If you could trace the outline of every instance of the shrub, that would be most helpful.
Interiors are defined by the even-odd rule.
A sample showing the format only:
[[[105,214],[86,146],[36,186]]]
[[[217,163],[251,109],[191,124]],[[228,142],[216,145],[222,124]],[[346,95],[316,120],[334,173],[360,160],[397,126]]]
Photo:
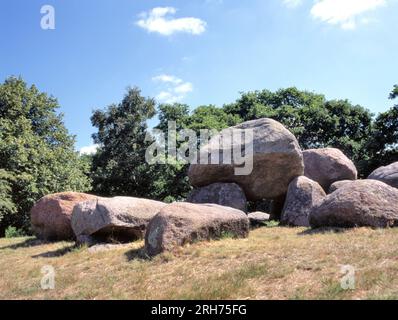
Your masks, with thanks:
[[[10,226],[5,230],[5,238],[13,238],[22,237],[26,236],[26,235],[22,229],[17,229],[16,227]]]

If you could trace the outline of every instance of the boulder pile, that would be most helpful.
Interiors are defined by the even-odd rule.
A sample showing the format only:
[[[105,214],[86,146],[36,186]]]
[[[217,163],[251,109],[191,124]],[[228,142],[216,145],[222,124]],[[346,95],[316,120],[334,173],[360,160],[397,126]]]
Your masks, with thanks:
[[[277,121],[266,118],[247,122],[225,130],[211,139],[199,152],[200,159],[208,159],[208,164],[191,164],[188,174],[193,189],[186,202],[168,204],[150,200],[126,197],[104,198],[86,194],[72,192],[50,195],[41,199],[31,210],[32,228],[38,237],[48,240],[73,240],[91,245],[100,242],[128,242],[144,238],[147,255],[155,255],[194,242],[228,237],[243,238],[248,236],[250,227],[263,226],[268,220],[278,218],[283,225],[315,228],[326,227],[367,227],[382,228],[398,226],[398,163],[377,169],[365,180],[357,180],[357,170],[351,160],[339,150],[334,148],[302,150],[293,134]],[[247,212],[248,201],[265,201],[272,201],[271,215],[263,212]],[[233,135],[237,132],[251,132],[242,149],[242,141]],[[239,149],[240,159],[231,158],[231,151]],[[211,162],[215,153],[219,159],[218,163]],[[246,166],[251,170],[245,171]]]

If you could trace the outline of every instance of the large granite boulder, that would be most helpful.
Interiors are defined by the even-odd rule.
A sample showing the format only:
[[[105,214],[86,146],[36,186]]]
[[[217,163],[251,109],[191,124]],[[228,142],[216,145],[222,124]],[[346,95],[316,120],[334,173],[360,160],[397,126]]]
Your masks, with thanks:
[[[112,241],[121,242],[128,242],[143,238],[147,227],[150,221],[166,204],[161,202],[144,199],[125,197],[117,197],[113,198],[97,198],[96,200],[80,203],[76,205],[73,211],[71,223],[78,242],[82,243],[93,244],[100,242],[108,242]]]
[[[306,177],[302,176],[297,178],[290,183],[286,199],[281,218],[281,223],[285,225],[305,227],[309,227],[309,216],[313,207],[320,202],[326,197],[326,194],[322,188],[317,182],[313,181]]]
[[[40,199],[33,207],[30,212],[31,222],[32,229],[37,237],[44,240],[56,241],[67,240],[74,240],[74,233],[71,226],[71,217],[74,206],[80,202],[97,198],[92,195],[82,193],[70,192],[63,192],[65,193],[50,194]]]
[[[233,183],[216,183],[208,186],[196,189],[193,190],[188,197],[187,202],[191,203],[202,204],[216,204],[233,208],[247,212],[247,200],[245,195],[243,191],[237,184]]]
[[[374,180],[359,180],[354,182],[344,185],[328,196],[321,202],[312,209],[309,219],[311,226],[315,228],[322,227],[371,227],[382,228],[398,226],[398,190],[382,182]]]
[[[211,139],[207,145],[200,150],[200,159],[208,159],[209,164],[194,164],[190,166],[189,173],[190,182],[195,187],[203,187],[217,182],[226,183],[237,183],[244,191],[247,198],[252,201],[277,198],[286,194],[289,183],[297,176],[303,175],[304,169],[302,155],[299,145],[294,135],[278,122],[271,119],[266,118],[247,122],[225,130]],[[252,161],[253,170],[241,171],[242,167],[250,168],[250,161],[246,161],[244,166],[233,158],[231,162],[231,150],[241,150],[240,135],[244,131],[253,133],[252,139],[245,149],[245,156]],[[214,153],[220,156],[220,164],[212,164],[211,160]],[[233,136],[232,132],[239,133],[239,137]],[[249,149],[252,144],[252,150]]]
[[[350,183],[355,182],[355,180],[342,180],[340,181],[335,182],[329,187],[328,194],[330,194],[334,192],[343,186]]]
[[[334,182],[342,180],[357,180],[357,170],[353,162],[344,155],[339,149],[331,148],[326,148],[324,149],[315,149],[303,151],[305,170],[304,175],[310,179],[320,184],[326,192]]]
[[[153,218],[148,227],[145,239],[145,247],[147,254],[153,256],[161,253],[165,251],[171,251],[175,248],[192,242],[221,238],[225,235],[240,238],[248,237],[249,231],[249,220],[246,214],[241,211],[227,207],[211,204],[174,203],[165,207]]]
[[[367,179],[371,179],[381,181],[393,187],[398,188],[398,162],[396,162],[392,164],[387,166],[381,167],[374,171]]]

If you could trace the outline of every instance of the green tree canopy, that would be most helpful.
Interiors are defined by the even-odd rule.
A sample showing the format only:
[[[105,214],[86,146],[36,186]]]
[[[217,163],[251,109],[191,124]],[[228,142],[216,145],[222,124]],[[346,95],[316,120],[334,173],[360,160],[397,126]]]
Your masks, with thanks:
[[[388,165],[394,162],[398,161],[398,105],[396,105],[387,111],[379,114],[374,122],[372,135],[367,146],[367,149],[370,155],[369,158],[370,166],[369,164],[368,174],[379,166]],[[398,86],[396,85],[390,95],[390,99],[396,99],[398,96]]]
[[[176,129],[179,130],[186,128],[189,120],[190,116],[189,106],[185,104],[173,103],[175,104],[161,104],[158,108],[158,114],[159,122],[156,129],[166,132],[168,128],[168,121],[176,121]]]
[[[186,165],[173,160],[166,164],[147,164],[145,157],[146,149],[154,142],[145,138],[151,137],[147,122],[156,114],[154,99],[142,97],[139,88],[129,88],[121,103],[111,105],[104,110],[96,110],[91,119],[93,124],[99,131],[93,135],[94,140],[100,147],[98,151],[92,158],[92,174],[94,189],[96,193],[106,196],[132,196],[149,198],[164,201],[182,200],[189,189],[188,179],[186,173]],[[167,133],[168,121],[177,120],[178,129],[185,127],[185,119],[189,116],[188,106],[179,104],[159,106],[159,116],[160,122],[156,128]]]
[[[235,125],[243,121],[241,119],[238,115],[230,114],[226,113],[222,108],[219,108],[213,105],[207,105],[203,106],[200,106],[194,110],[189,118],[188,124],[188,128],[198,131],[202,129],[216,130],[221,131],[221,130]]]
[[[7,215],[9,219],[11,214],[15,214],[17,209],[12,199],[12,182],[14,181],[13,177],[14,176],[3,169],[0,169],[0,224],[1,224],[3,220]]]
[[[398,85],[395,85],[393,89],[393,90],[390,95],[390,99],[394,99],[398,97]]]
[[[85,174],[78,155],[74,149],[74,137],[69,134],[63,123],[63,114],[57,114],[58,104],[56,99],[38,91],[35,86],[28,87],[22,79],[10,77],[0,87],[0,170],[3,170],[2,176],[1,193],[8,194],[5,198],[10,200],[13,205],[3,206],[9,208],[0,225],[0,232],[4,231],[5,226],[12,224],[20,228],[29,229],[29,211],[32,206],[40,197],[52,193],[64,191],[87,191],[90,187],[89,180]]]
[[[129,88],[121,103],[111,105],[104,110],[96,110],[93,114],[91,118],[92,123],[99,131],[93,135],[94,142],[100,146],[98,151],[93,157],[93,181],[94,191],[99,194],[109,196],[120,196],[124,195],[137,196],[147,196],[151,184],[146,173],[148,168],[145,159],[146,148],[150,145],[145,141],[147,130],[147,120],[151,118],[155,115],[155,103],[154,99],[142,97],[139,88]]]

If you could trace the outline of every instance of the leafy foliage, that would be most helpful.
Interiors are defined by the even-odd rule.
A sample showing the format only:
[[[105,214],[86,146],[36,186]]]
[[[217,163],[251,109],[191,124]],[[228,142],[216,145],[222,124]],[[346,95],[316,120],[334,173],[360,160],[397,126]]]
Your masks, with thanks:
[[[98,151],[93,157],[93,191],[98,194],[110,196],[148,196],[151,185],[151,178],[148,174],[148,168],[145,162],[145,152],[149,144],[145,139],[147,131],[147,120],[151,118],[155,115],[155,100],[142,97],[138,88],[129,88],[121,103],[111,105],[104,110],[96,110],[92,116],[91,120],[94,127],[98,128],[98,132],[92,136],[95,142],[101,146]]]
[[[145,155],[147,149],[152,142],[148,137],[150,133],[146,122],[156,114],[155,103],[154,99],[142,97],[139,88],[129,88],[121,103],[112,105],[105,110],[96,110],[91,119],[94,126],[98,128],[98,132],[93,137],[96,143],[100,145],[98,152],[92,158],[92,168],[93,188],[96,193],[107,196],[132,196],[171,201],[180,200],[188,188],[188,181],[185,171],[186,165],[171,161],[165,165],[158,164],[150,165],[146,162]],[[184,119],[184,115],[188,112],[188,107],[183,105],[169,106],[161,106],[160,125],[167,129],[167,119]]]
[[[398,85],[395,85],[393,89],[393,90],[390,95],[390,99],[394,99],[398,97]]]
[[[176,121],[176,129],[179,130],[187,128],[187,125],[190,118],[189,106],[184,104],[174,103],[176,104],[161,104],[158,109],[159,111],[158,113],[159,123],[155,128],[163,132],[167,132],[168,126],[169,121]]]
[[[381,166],[390,164],[394,162],[398,161],[398,105],[396,105],[387,111],[379,114],[374,123],[372,135],[367,146],[367,149],[369,153],[369,167],[366,174],[368,174],[375,169]],[[390,95],[390,99],[394,99],[398,97],[398,86],[394,86],[394,88]]]
[[[0,169],[0,224],[6,215],[7,216],[17,213],[16,212],[16,207],[12,200],[12,185],[11,185],[14,180],[12,174],[9,173],[3,169]]]
[[[274,228],[279,226],[280,224],[280,222],[278,221],[270,220],[272,221],[268,221],[263,224],[268,228]]]
[[[26,234],[22,229],[18,229],[12,226],[10,226],[6,228],[5,233],[5,238],[10,238],[25,237],[26,235]]]
[[[243,121],[238,115],[230,114],[226,113],[224,110],[213,105],[208,105],[206,106],[200,106],[194,110],[189,118],[188,122],[188,128],[198,131],[202,129],[216,130],[221,131],[221,130],[235,125]]]
[[[4,231],[5,227],[12,224],[19,228],[29,229],[29,211],[33,204],[41,197],[47,194],[69,190],[74,191],[87,191],[90,186],[89,181],[84,172],[84,168],[77,154],[74,150],[74,137],[70,136],[62,121],[62,116],[56,113],[58,106],[57,100],[42,93],[34,86],[28,87],[22,79],[12,77],[7,79],[0,87],[0,193],[2,197],[1,205],[2,219],[0,223],[0,234]]]

